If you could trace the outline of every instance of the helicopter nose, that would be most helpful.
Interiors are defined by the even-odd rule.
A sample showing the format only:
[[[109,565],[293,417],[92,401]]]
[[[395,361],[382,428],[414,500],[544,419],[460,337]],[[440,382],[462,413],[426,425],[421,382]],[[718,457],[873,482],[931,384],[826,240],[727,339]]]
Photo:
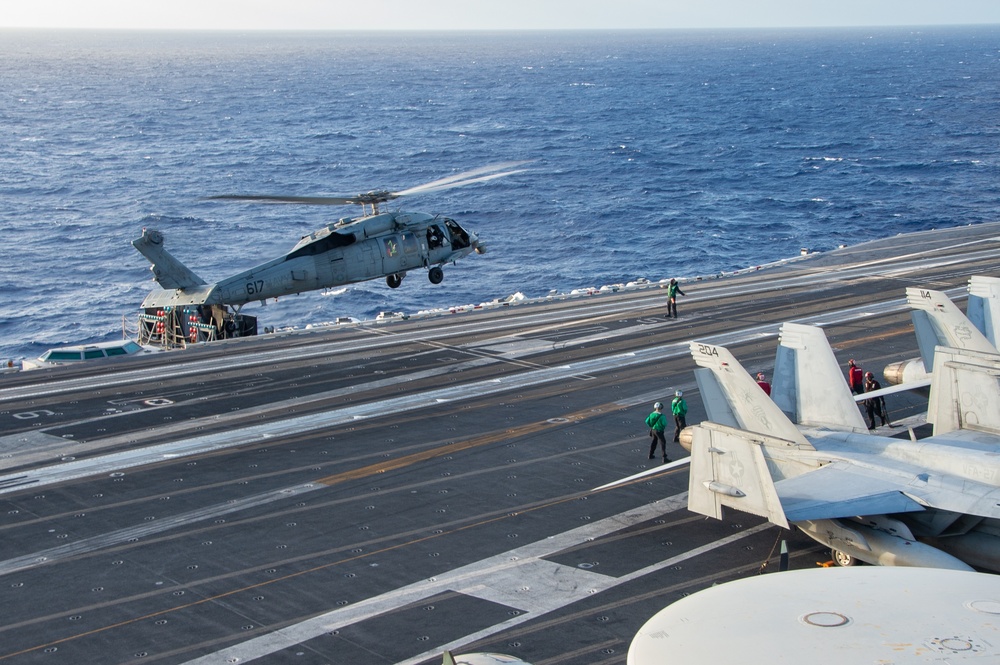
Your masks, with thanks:
[[[470,245],[474,249],[477,254],[486,254],[486,244],[478,239],[478,235],[472,232],[469,232]]]

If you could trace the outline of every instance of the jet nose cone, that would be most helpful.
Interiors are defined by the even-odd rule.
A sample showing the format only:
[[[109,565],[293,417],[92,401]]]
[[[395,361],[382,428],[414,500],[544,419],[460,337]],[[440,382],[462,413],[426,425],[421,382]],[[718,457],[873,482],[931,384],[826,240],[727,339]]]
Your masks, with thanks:
[[[905,382],[904,373],[908,365],[912,363],[915,365],[914,361],[900,361],[885,366],[883,373],[885,379],[889,384],[898,385]]]
[[[693,433],[690,428],[686,428],[681,431],[679,438],[679,445],[687,451],[691,452],[692,445],[693,439]]]

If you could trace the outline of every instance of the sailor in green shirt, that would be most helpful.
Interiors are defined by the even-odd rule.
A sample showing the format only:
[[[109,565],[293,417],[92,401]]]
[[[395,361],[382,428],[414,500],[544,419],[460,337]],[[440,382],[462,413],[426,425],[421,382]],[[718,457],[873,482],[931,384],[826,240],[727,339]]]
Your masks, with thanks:
[[[662,453],[664,463],[668,462],[666,451],[666,446],[665,431],[666,421],[662,412],[663,406],[661,402],[656,402],[653,406],[653,410],[646,419],[645,422],[649,428],[649,432],[652,440],[649,455],[649,459],[654,459],[657,443],[659,443]]]
[[[680,433],[686,426],[686,419],[687,407],[686,402],[682,396],[683,394],[681,390],[677,390],[671,404],[671,409],[675,422],[674,442],[679,442]]]
[[[675,278],[672,278],[667,286],[668,306],[668,311],[667,318],[674,317],[672,318],[677,318],[676,300],[676,294],[686,295],[680,288]]]

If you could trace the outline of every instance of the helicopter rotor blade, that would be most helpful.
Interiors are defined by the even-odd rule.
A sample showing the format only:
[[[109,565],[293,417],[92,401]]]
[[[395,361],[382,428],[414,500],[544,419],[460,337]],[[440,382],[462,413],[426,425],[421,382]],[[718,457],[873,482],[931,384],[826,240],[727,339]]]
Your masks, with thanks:
[[[518,173],[524,172],[526,169],[519,169],[510,171],[482,176],[439,185],[433,187],[427,186],[423,186],[419,188],[414,188],[394,193],[398,196],[408,195],[420,193],[436,192],[459,187],[479,182],[483,182]]]
[[[368,201],[362,201],[360,197],[329,197],[321,196],[317,197],[272,195],[239,195],[231,194],[205,197],[206,200],[254,201],[252,202],[279,203],[303,204],[314,205],[342,205],[368,203]]]
[[[519,169],[493,173],[505,169],[513,169],[518,166],[528,163],[528,161],[513,161],[478,168],[392,193],[395,197],[420,193],[440,191],[510,175],[524,171],[524,169]]]
[[[205,200],[218,200],[317,205],[372,205],[376,206],[404,195],[440,191],[503,177],[525,171],[515,168],[529,161],[513,161],[481,167],[426,183],[397,192],[391,192],[384,190],[377,190],[348,197],[316,196],[254,195],[227,194],[205,197]]]

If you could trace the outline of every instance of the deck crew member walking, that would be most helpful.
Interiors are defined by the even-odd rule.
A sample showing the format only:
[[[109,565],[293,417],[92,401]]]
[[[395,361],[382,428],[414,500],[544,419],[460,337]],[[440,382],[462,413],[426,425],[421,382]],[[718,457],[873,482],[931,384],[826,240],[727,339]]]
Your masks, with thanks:
[[[668,311],[667,318],[674,317],[672,318],[677,318],[676,300],[676,294],[686,295],[680,288],[676,280],[672,277],[667,288],[668,304]]]
[[[681,432],[686,426],[686,419],[687,407],[686,402],[682,396],[683,394],[681,390],[677,390],[671,404],[671,409],[675,422],[675,431],[673,441],[679,442]]]
[[[649,454],[649,459],[654,459],[657,445],[659,443],[662,453],[664,463],[669,461],[667,457],[666,450],[665,428],[666,424],[665,418],[662,412],[663,406],[661,402],[656,402],[653,407],[655,409],[646,418],[645,422],[649,428],[649,433],[652,439]]]

